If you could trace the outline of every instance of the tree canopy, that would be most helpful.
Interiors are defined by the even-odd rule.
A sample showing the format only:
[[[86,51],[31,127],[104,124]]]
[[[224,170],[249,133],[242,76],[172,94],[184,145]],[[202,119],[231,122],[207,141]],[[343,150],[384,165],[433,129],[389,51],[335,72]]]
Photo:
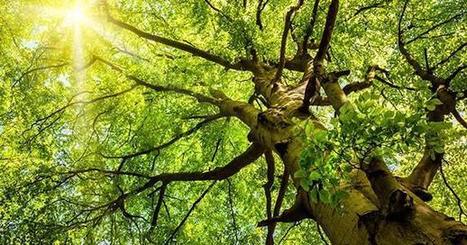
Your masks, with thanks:
[[[389,225],[409,223],[435,244],[467,242],[466,208],[467,103],[467,2],[460,0],[437,1],[381,0],[184,0],[143,1],[139,0],[85,0],[67,1],[45,0],[2,1],[0,21],[0,243],[172,244],[321,244],[352,244],[360,241],[360,229],[368,244],[395,244],[381,232],[395,232]],[[421,223],[430,223],[442,232],[430,232]],[[338,240],[338,236],[347,237],[348,243]]]

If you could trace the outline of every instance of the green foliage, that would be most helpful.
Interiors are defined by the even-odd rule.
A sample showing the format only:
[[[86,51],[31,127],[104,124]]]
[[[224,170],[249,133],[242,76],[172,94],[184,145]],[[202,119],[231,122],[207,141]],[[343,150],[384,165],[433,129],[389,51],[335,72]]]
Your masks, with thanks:
[[[126,192],[144,185],[144,180],[128,176],[116,176],[100,173],[89,173],[73,177],[64,173],[71,170],[96,168],[114,170],[122,164],[121,159],[108,158],[145,150],[164,143],[193,127],[202,120],[188,117],[215,114],[217,109],[188,97],[171,93],[159,93],[140,87],[129,90],[133,84],[125,76],[97,62],[81,73],[76,70],[97,55],[118,64],[125,72],[158,85],[175,86],[206,94],[212,88],[221,90],[232,99],[247,101],[254,89],[249,73],[229,70],[182,51],[145,40],[112,25],[102,15],[102,7],[95,1],[82,0],[83,12],[92,20],[79,24],[69,20],[75,1],[30,0],[26,1],[0,1],[0,153],[0,244],[109,244],[144,244],[160,185],[125,200],[126,212],[142,217],[127,218],[120,210],[105,210],[106,217],[99,218],[100,212],[80,212],[109,202]],[[389,70],[388,81],[397,86],[408,87],[416,91],[394,89],[376,81],[366,93],[356,93],[350,96],[353,105],[345,105],[336,118],[330,108],[312,108],[319,118],[328,118],[325,132],[308,123],[299,130],[306,144],[300,160],[301,169],[294,174],[313,201],[338,205],[345,193],[336,189],[347,180],[352,168],[370,152],[375,152],[390,163],[397,174],[406,175],[420,158],[425,138],[434,152],[446,152],[446,175],[462,199],[466,201],[465,179],[466,131],[455,123],[427,123],[424,114],[439,104],[426,82],[416,77],[396,48],[397,26],[402,1],[390,1],[385,5],[355,15],[356,11],[375,2],[371,0],[342,0],[330,51],[329,71],[351,69],[353,74],[340,80],[343,85],[360,81],[369,65],[377,64]],[[264,30],[260,31],[255,24],[257,1],[248,1],[245,9],[242,1],[210,1],[220,12],[200,0],[178,1],[108,0],[112,15],[145,31],[192,45],[232,61],[251,56],[251,47],[255,48],[260,58],[272,65],[277,63],[285,13],[294,0],[270,0],[262,14]],[[177,233],[176,239],[179,244],[264,244],[265,229],[256,228],[256,222],[265,219],[263,186],[266,174],[263,159],[226,181],[218,182]],[[209,170],[223,165],[247,148],[248,129],[236,119],[220,119],[162,150],[129,159],[121,166],[124,171],[153,175],[168,172]],[[208,184],[170,184],[167,198],[160,212],[157,229],[149,236],[157,244],[164,243]],[[466,15],[410,45],[417,60],[423,60],[423,50],[427,47],[430,60],[439,61],[466,40]],[[421,4],[414,0],[409,6],[409,22],[414,25],[406,33],[408,39],[436,23],[466,9],[465,2],[428,0]],[[287,234],[290,224],[279,224],[276,230],[276,240],[284,237],[283,244],[319,244],[320,238],[313,223],[305,221]],[[458,214],[457,205],[438,175],[432,189],[434,206],[450,215]],[[301,41],[308,26],[313,1],[306,1],[293,20],[294,36]],[[466,60],[465,49],[437,70],[436,74],[446,76]],[[322,1],[312,37],[318,43],[322,34],[328,1]],[[467,85],[465,71],[452,80],[450,89],[462,97]],[[292,86],[300,80],[302,74],[284,70],[284,82]],[[296,54],[294,41],[289,36],[286,49],[287,58]],[[291,206],[295,195],[290,189],[286,194],[284,207]],[[458,111],[466,111],[465,99],[457,104]],[[127,90],[124,94],[90,102],[97,98],[116,94]],[[83,224],[77,217],[94,219],[90,224]],[[279,188],[276,180],[271,193],[276,196]],[[283,170],[280,164],[275,174]]]

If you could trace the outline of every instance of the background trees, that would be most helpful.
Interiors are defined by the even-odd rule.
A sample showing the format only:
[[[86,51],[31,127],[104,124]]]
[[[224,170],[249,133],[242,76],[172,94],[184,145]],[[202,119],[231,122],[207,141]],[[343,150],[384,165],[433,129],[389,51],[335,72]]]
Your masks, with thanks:
[[[344,1],[338,7],[338,1],[197,1],[124,1],[63,3],[59,1],[19,1],[2,4],[1,31],[2,70],[0,121],[2,178],[0,215],[3,241],[73,241],[134,243],[151,241],[161,243],[175,239],[181,242],[259,243],[271,236],[274,224],[267,223],[269,228],[255,228],[258,222],[276,217],[295,203],[296,188],[304,188],[312,201],[330,203],[336,211],[342,198],[334,188],[350,181],[349,172],[371,153],[382,157],[387,167],[397,176],[407,176],[408,189],[427,199],[432,195],[431,206],[459,219],[465,215],[462,207],[466,146],[465,112],[466,84],[465,74],[466,4],[461,1],[427,1],[422,4],[406,1]],[[276,242],[315,243],[320,239],[316,224],[307,219],[290,224],[278,223],[274,233]],[[301,171],[287,169],[279,149],[264,142],[283,143],[285,133],[274,130],[291,126],[304,146],[298,147]],[[320,89],[331,78],[337,79],[347,98]],[[328,130],[325,134],[311,124],[318,119]],[[284,121],[274,108],[287,108]],[[302,102],[311,104],[311,117]],[[443,172],[436,174],[441,162]],[[349,99],[352,105],[341,107]],[[421,171],[412,171],[418,163]]]

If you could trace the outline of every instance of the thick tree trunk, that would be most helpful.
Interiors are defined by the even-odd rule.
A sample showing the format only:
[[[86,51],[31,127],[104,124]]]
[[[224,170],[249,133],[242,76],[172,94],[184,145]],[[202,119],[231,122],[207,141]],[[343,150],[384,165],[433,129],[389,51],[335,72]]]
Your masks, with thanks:
[[[299,219],[310,217],[323,227],[325,232],[333,244],[337,245],[346,244],[389,244],[467,244],[467,226],[441,213],[434,210],[410,190],[404,186],[404,179],[395,177],[387,170],[378,167],[385,166],[383,162],[375,161],[366,172],[357,169],[352,173],[351,182],[344,186],[348,190],[348,196],[344,198],[338,207],[326,205],[321,203],[313,203],[295,181],[299,193],[296,205],[282,213],[290,217],[281,217],[285,221],[291,221],[298,216]],[[298,154],[301,150],[301,143],[292,141],[287,144],[286,150],[278,151],[285,163],[292,167],[297,166]]]
[[[303,149],[303,143],[301,137],[297,137],[297,132],[292,133],[293,124],[290,119],[294,117],[310,121],[321,127],[321,123],[313,119],[313,115],[299,112],[305,88],[305,82],[292,89],[286,87],[279,83],[270,83],[274,74],[274,69],[269,70],[259,67],[254,79],[256,92],[264,97],[270,106],[268,110],[261,112],[249,104],[234,102],[221,95],[214,96],[223,101],[220,106],[222,112],[240,118],[251,130],[249,139],[262,145],[267,149],[271,149],[281,157],[282,161],[288,169],[298,193],[295,204],[284,211],[281,215],[265,221],[260,222],[259,226],[266,226],[280,222],[291,222],[306,218],[310,218],[316,221],[322,227],[332,243],[337,245],[346,244],[414,244],[467,244],[467,226],[445,215],[434,210],[425,203],[431,199],[421,195],[414,186],[426,189],[428,184],[420,186],[416,183],[411,182],[409,178],[397,178],[387,168],[385,163],[379,159],[372,159],[363,170],[353,170],[350,183],[346,183],[345,187],[349,195],[343,199],[339,207],[332,206],[321,203],[312,203],[308,195],[301,187],[298,179],[294,178],[294,174],[299,168],[300,155]],[[337,77],[330,75],[321,83],[329,102],[337,112],[342,105],[348,102],[346,95],[337,82]]]
[[[410,194],[414,199],[414,209],[412,214],[406,216],[392,217],[385,216],[384,212],[360,191],[356,189],[352,189],[340,208],[331,207],[320,204],[312,204],[311,207],[313,219],[317,221],[323,228],[332,243],[337,245],[344,244],[414,244],[467,244],[467,230],[466,226],[450,217],[435,211],[414,195]]]

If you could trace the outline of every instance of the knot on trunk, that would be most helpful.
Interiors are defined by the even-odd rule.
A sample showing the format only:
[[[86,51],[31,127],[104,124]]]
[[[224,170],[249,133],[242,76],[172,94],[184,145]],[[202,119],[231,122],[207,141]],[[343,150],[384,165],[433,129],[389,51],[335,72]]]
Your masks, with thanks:
[[[443,232],[443,236],[446,242],[446,244],[451,244],[455,245],[459,244],[462,245],[467,244],[467,229],[465,226],[461,225],[456,225],[452,227],[451,227]]]
[[[358,227],[364,227],[367,231],[369,244],[377,244],[376,237],[377,234],[379,229],[380,224],[383,218],[383,216],[380,211],[372,211],[359,216],[358,223]]]
[[[394,191],[390,194],[387,206],[387,219],[397,221],[403,221],[407,220],[412,217],[414,209],[414,202],[412,197],[406,192],[398,189]]]
[[[415,186],[412,190],[414,193],[416,195],[421,199],[426,202],[431,201],[433,198],[432,194],[427,191],[426,189],[421,187]]]
[[[262,112],[258,114],[257,119],[258,123],[265,127],[269,129],[273,129],[278,130],[287,128],[293,124],[285,117],[285,116],[283,112],[283,108],[271,108],[266,111]]]

